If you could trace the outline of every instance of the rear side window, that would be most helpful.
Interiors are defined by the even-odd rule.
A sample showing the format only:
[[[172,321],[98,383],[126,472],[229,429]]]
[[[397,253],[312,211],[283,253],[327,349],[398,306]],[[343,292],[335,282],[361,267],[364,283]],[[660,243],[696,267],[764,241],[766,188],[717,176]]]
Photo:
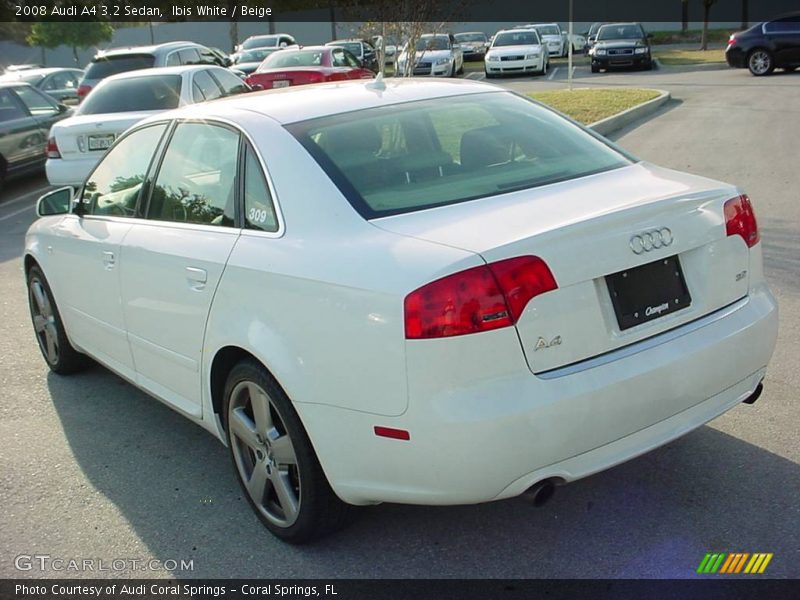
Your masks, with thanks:
[[[245,149],[244,172],[244,191],[245,225],[249,229],[271,232],[276,232],[278,228],[278,223],[270,192],[265,177],[255,153],[248,144]]]
[[[56,103],[40,92],[30,87],[19,87],[15,89],[18,96],[23,102],[33,116],[51,116],[58,113],[58,108]]]
[[[180,101],[181,77],[177,75],[150,75],[142,77],[134,77],[107,82],[93,91],[79,107],[76,114],[82,115],[111,113],[131,111],[165,110],[178,107]]]
[[[299,123],[286,127],[318,162],[360,214],[369,219],[494,196],[576,178],[628,165],[630,159],[572,123],[536,103],[510,93],[489,92],[399,104],[364,110]]]
[[[89,80],[94,80],[103,79],[112,75],[134,70],[149,68],[153,67],[154,63],[154,56],[145,54],[143,55],[125,55],[96,58],[88,67],[85,73],[84,77]]]
[[[185,122],[178,124],[166,150],[155,182],[147,212],[147,219],[175,222],[227,226],[235,226],[235,207],[239,134],[225,127],[206,123]]]

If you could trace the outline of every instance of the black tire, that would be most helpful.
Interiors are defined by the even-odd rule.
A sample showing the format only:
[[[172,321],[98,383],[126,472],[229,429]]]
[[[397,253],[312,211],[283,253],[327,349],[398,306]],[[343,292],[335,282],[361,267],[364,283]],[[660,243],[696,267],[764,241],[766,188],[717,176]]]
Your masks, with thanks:
[[[458,70],[457,73],[458,75],[462,75],[464,72],[464,64],[463,60],[461,66]]]
[[[748,54],[747,61],[748,68],[753,76],[763,76],[771,74],[775,68],[774,58],[770,52],[763,48],[755,48]]]
[[[230,455],[238,479],[252,509],[270,532],[283,541],[294,544],[310,542],[331,534],[349,523],[356,512],[356,508],[341,501],[332,490],[322,469],[303,426],[288,397],[264,367],[254,360],[248,359],[240,362],[231,370],[226,383],[224,395],[224,415]],[[267,406],[266,412],[261,412],[257,407]],[[255,490],[251,492],[248,481]],[[263,415],[260,419],[255,414]]]
[[[653,70],[653,64],[652,60],[644,64],[643,69],[647,71],[649,71]]]
[[[85,355],[75,350],[68,340],[54,297],[48,283],[41,270],[38,266],[33,266],[29,271],[27,277],[29,306],[36,339],[43,357],[49,368],[54,372],[61,375],[68,375],[85,369],[91,364],[91,360]]]
[[[598,73],[600,72],[600,68],[599,67],[595,65],[591,65],[591,72],[594,73]]]
[[[484,71],[485,75],[485,79],[492,79],[497,77],[497,75],[496,74],[492,74],[486,71]]]

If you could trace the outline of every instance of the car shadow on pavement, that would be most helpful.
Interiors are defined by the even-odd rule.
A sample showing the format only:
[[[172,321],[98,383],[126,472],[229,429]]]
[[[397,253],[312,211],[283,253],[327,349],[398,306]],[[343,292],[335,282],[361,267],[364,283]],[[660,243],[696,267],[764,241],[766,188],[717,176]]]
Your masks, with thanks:
[[[549,577],[692,577],[705,552],[774,552],[771,576],[797,576],[800,551],[792,541],[800,538],[797,492],[800,487],[800,466],[788,460],[708,426],[635,460],[557,490],[553,500],[540,509],[516,499],[474,506],[436,507],[385,505],[364,508],[353,526],[317,543],[300,547],[285,545],[271,536],[252,513],[236,482],[226,449],[209,434],[99,366],[69,378],[50,374],[47,383],[52,401],[75,461],[91,486],[116,506],[135,534],[106,531],[124,557],[143,543],[155,559],[193,559],[194,571],[173,574],[180,577],[451,578],[493,577],[516,578]],[[736,407],[734,411],[760,411],[758,405]],[[58,534],[59,522],[41,524]],[[759,403],[769,402],[768,390]]]
[[[759,228],[763,245],[764,265],[765,270],[770,280],[779,281],[782,288],[792,290],[796,292],[800,291],[800,241],[800,225],[790,219],[782,220],[781,219],[759,219]]]

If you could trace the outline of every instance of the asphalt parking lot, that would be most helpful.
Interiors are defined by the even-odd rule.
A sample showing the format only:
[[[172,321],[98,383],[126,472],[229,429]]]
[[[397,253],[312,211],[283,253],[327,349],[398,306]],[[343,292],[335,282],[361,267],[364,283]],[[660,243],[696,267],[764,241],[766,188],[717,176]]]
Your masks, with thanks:
[[[780,336],[761,399],[753,406],[743,405],[681,439],[626,464],[559,489],[551,503],[535,510],[520,499],[467,507],[422,507],[389,505],[367,508],[352,527],[311,547],[286,547],[263,529],[242,496],[225,449],[207,433],[100,367],[67,379],[48,373],[31,333],[20,259],[25,231],[34,218],[33,202],[47,183],[43,176],[9,184],[0,199],[0,432],[0,577],[43,576],[37,569],[21,572],[15,568],[15,556],[41,554],[59,558],[193,560],[192,571],[46,572],[47,576],[234,577],[447,577],[691,577],[706,552],[773,552],[765,577],[800,577],[800,417],[796,391],[800,386],[800,190],[797,170],[800,133],[800,73],[756,79],[743,70],[659,71],[644,73],[590,75],[588,71],[575,85],[629,85],[669,90],[674,99],[649,121],[616,134],[615,141],[647,161],[736,183],[750,194],[759,216],[767,276],[781,308]],[[502,83],[521,92],[564,87],[563,81],[513,79]]]

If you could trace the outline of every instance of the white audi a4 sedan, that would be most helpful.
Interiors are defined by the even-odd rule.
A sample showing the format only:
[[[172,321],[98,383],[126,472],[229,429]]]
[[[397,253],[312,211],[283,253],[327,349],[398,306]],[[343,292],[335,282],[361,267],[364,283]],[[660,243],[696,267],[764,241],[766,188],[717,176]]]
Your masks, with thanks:
[[[77,371],[90,357],[210,431],[228,446],[235,470],[257,515],[276,536],[291,542],[307,542],[347,523],[353,506],[390,502],[436,505],[476,503],[526,495],[541,503],[560,485],[621,463],[687,433],[741,403],[757,399],[777,335],[777,308],[762,272],[762,246],[751,201],[732,185],[649,165],[540,104],[493,86],[468,80],[377,80],[256,93],[182,108],[147,119],[120,137],[78,190],[64,188],[39,199],[39,217],[27,234],[24,262],[35,334],[48,366],[59,375]]]

